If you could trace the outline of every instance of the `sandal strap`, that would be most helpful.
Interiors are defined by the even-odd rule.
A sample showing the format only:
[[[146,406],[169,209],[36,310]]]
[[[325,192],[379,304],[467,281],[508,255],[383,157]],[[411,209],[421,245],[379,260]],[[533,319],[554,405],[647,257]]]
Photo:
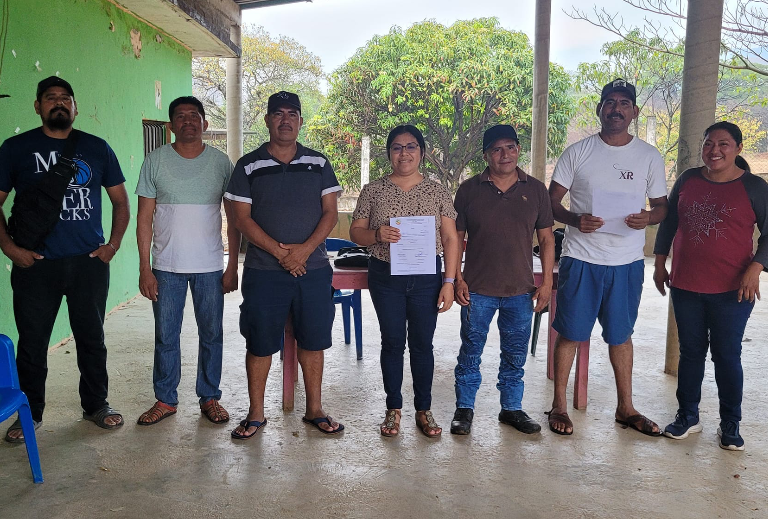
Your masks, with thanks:
[[[416,421],[417,425],[423,432],[429,436],[433,436],[428,433],[435,432],[442,429],[436,422],[433,415],[429,409],[425,411],[416,411]],[[436,437],[439,433],[435,434]]]
[[[201,405],[201,411],[210,419],[215,422],[223,422],[228,421],[230,417],[228,412],[220,405],[218,400],[213,399]]]
[[[396,409],[387,410],[385,417],[385,421],[382,425],[384,428],[391,429],[399,428],[399,424],[396,420],[400,415],[400,411]]]
[[[176,412],[176,408],[163,403],[158,400],[151,408],[140,416],[140,421],[144,423],[155,423],[165,415],[171,413]]]

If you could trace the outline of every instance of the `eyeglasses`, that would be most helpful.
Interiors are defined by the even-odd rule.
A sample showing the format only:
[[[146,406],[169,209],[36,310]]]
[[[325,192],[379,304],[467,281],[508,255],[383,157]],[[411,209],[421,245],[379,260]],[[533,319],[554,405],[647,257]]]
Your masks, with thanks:
[[[410,143],[405,146],[402,146],[398,144],[393,144],[390,148],[391,153],[398,154],[404,150],[408,153],[412,154],[418,150],[420,146],[415,143]]]

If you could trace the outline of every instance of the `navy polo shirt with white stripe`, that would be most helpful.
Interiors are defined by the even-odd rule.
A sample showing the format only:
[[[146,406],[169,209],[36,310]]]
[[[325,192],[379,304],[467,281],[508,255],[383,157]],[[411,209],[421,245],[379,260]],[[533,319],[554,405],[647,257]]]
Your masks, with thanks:
[[[296,244],[305,242],[315,230],[322,216],[322,197],[327,194],[340,192],[341,188],[329,162],[322,154],[297,143],[296,155],[289,164],[282,163],[269,154],[266,143],[257,149],[243,156],[236,165],[224,197],[233,201],[251,204],[251,218],[271,237],[281,243]],[[266,270],[282,270],[278,260],[266,251],[249,243],[244,264],[245,267]],[[329,264],[324,242],[308,258],[306,270],[321,268]]]

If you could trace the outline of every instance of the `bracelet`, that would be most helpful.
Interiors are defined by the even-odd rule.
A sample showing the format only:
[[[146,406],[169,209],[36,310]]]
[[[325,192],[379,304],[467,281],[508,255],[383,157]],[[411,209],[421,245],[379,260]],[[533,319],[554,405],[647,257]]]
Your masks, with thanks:
[[[107,242],[107,246],[108,245],[112,248],[115,253],[117,253],[117,248],[115,248],[115,247],[111,242]]]
[[[380,228],[377,228],[375,231],[375,236],[374,234],[375,242],[377,243],[381,243],[380,236]]]
[[[455,282],[455,278],[451,278],[447,277],[443,279],[443,283],[449,283],[454,284]]]

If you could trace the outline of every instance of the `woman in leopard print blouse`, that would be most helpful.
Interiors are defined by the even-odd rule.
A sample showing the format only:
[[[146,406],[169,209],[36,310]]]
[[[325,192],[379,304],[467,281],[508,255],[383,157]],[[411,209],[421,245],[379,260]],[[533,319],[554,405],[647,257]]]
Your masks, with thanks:
[[[450,192],[443,186],[424,177],[419,170],[425,154],[425,143],[421,132],[412,125],[403,125],[391,130],[387,140],[387,154],[392,166],[392,174],[363,187],[354,214],[349,236],[357,243],[368,247],[372,255],[368,275],[369,289],[379,321],[382,337],[381,363],[387,407],[385,420],[379,427],[383,436],[395,436],[399,433],[402,404],[402,387],[406,330],[413,384],[417,427],[428,437],[437,438],[442,432],[431,413],[431,392],[434,369],[433,340],[438,314],[449,309],[453,302],[453,285],[457,264],[459,242],[455,224],[456,214]],[[389,225],[391,217],[434,216],[436,239],[436,274],[394,275],[390,273],[390,244],[400,241],[400,230]],[[445,250],[445,279],[440,255]]]

